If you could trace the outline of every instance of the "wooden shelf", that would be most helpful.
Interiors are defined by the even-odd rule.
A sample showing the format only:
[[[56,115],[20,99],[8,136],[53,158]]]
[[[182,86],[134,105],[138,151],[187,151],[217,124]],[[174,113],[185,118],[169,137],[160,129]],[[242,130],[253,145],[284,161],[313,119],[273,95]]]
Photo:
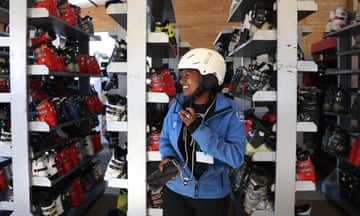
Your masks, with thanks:
[[[357,22],[357,23],[349,25],[339,29],[336,31],[328,33],[323,36],[326,38],[331,37],[338,36],[342,37],[347,36],[359,35],[360,33],[360,22]]]
[[[111,3],[106,9],[106,13],[115,21],[122,27],[126,30],[127,28],[127,4],[125,3]]]
[[[176,56],[175,52],[171,46],[168,36],[165,33],[161,32],[150,32],[149,34],[148,32],[147,47],[147,53],[148,55],[153,57],[154,58],[175,58]]]
[[[255,32],[254,36],[247,41],[236,48],[233,52],[229,53],[229,56],[248,57],[253,57],[266,53],[274,53],[276,50],[277,38],[276,31],[274,30],[257,30],[259,31]]]
[[[87,32],[83,30],[64,21],[58,17],[56,17],[50,14],[48,10],[44,8],[28,8],[28,11],[29,25],[38,26],[40,26],[46,29],[52,29],[59,35],[61,35],[71,39],[74,39],[84,41],[89,41],[91,35]]]
[[[246,14],[250,9],[254,8],[256,1],[248,0],[242,0],[237,6],[230,14],[227,21],[230,22],[241,22],[243,21]],[[304,19],[317,11],[318,9],[317,3],[311,0],[303,1],[299,0],[298,3],[298,20],[300,20]]]

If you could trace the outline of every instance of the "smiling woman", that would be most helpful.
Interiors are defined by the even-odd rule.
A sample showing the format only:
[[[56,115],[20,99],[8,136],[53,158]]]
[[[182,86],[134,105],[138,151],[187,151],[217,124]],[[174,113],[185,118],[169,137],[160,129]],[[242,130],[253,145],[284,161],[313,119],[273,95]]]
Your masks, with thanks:
[[[179,174],[168,182],[164,188],[163,201],[163,216],[178,216],[187,215],[191,216],[214,215],[228,215],[230,204],[230,184],[228,176],[230,167],[240,167],[244,161],[245,149],[245,129],[244,122],[237,118],[241,108],[233,100],[223,95],[220,90],[223,83],[226,71],[226,66],[224,58],[214,50],[205,48],[196,48],[186,52],[179,62],[178,67],[180,74],[180,83],[183,92],[176,95],[177,102],[171,104],[168,113],[164,119],[160,139],[160,152],[162,160],[159,165],[161,173],[168,162],[175,159],[178,163],[180,168]]]

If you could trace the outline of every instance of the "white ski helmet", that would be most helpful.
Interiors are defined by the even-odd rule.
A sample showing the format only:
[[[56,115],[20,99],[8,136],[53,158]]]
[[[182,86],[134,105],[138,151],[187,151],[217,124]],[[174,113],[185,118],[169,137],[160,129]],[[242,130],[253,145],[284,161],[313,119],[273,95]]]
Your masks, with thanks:
[[[226,71],[226,64],[224,58],[217,51],[205,48],[196,48],[191,50],[184,54],[184,55],[180,60],[178,66],[178,70],[185,69],[197,69],[201,75],[207,75],[214,74],[217,79],[218,85],[221,86],[224,80],[225,75]]]

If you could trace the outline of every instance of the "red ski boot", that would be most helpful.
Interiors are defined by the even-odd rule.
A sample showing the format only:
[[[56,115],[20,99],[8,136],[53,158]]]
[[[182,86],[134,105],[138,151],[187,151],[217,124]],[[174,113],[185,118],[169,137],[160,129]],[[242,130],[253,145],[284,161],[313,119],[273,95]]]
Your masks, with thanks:
[[[311,180],[315,185],[316,181],[315,172],[314,167],[312,163],[310,155],[308,151],[306,150],[300,150],[297,152],[296,171],[296,176],[297,180],[302,181],[309,181]]]

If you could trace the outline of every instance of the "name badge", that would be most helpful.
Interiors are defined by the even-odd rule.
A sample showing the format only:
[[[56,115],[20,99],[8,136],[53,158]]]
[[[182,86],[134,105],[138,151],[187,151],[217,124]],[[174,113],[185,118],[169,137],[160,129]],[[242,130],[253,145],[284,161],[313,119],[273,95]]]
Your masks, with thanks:
[[[214,159],[213,156],[212,156],[208,154],[204,154],[204,152],[198,151],[196,153],[196,161],[199,162],[210,164],[213,164],[214,163]]]

